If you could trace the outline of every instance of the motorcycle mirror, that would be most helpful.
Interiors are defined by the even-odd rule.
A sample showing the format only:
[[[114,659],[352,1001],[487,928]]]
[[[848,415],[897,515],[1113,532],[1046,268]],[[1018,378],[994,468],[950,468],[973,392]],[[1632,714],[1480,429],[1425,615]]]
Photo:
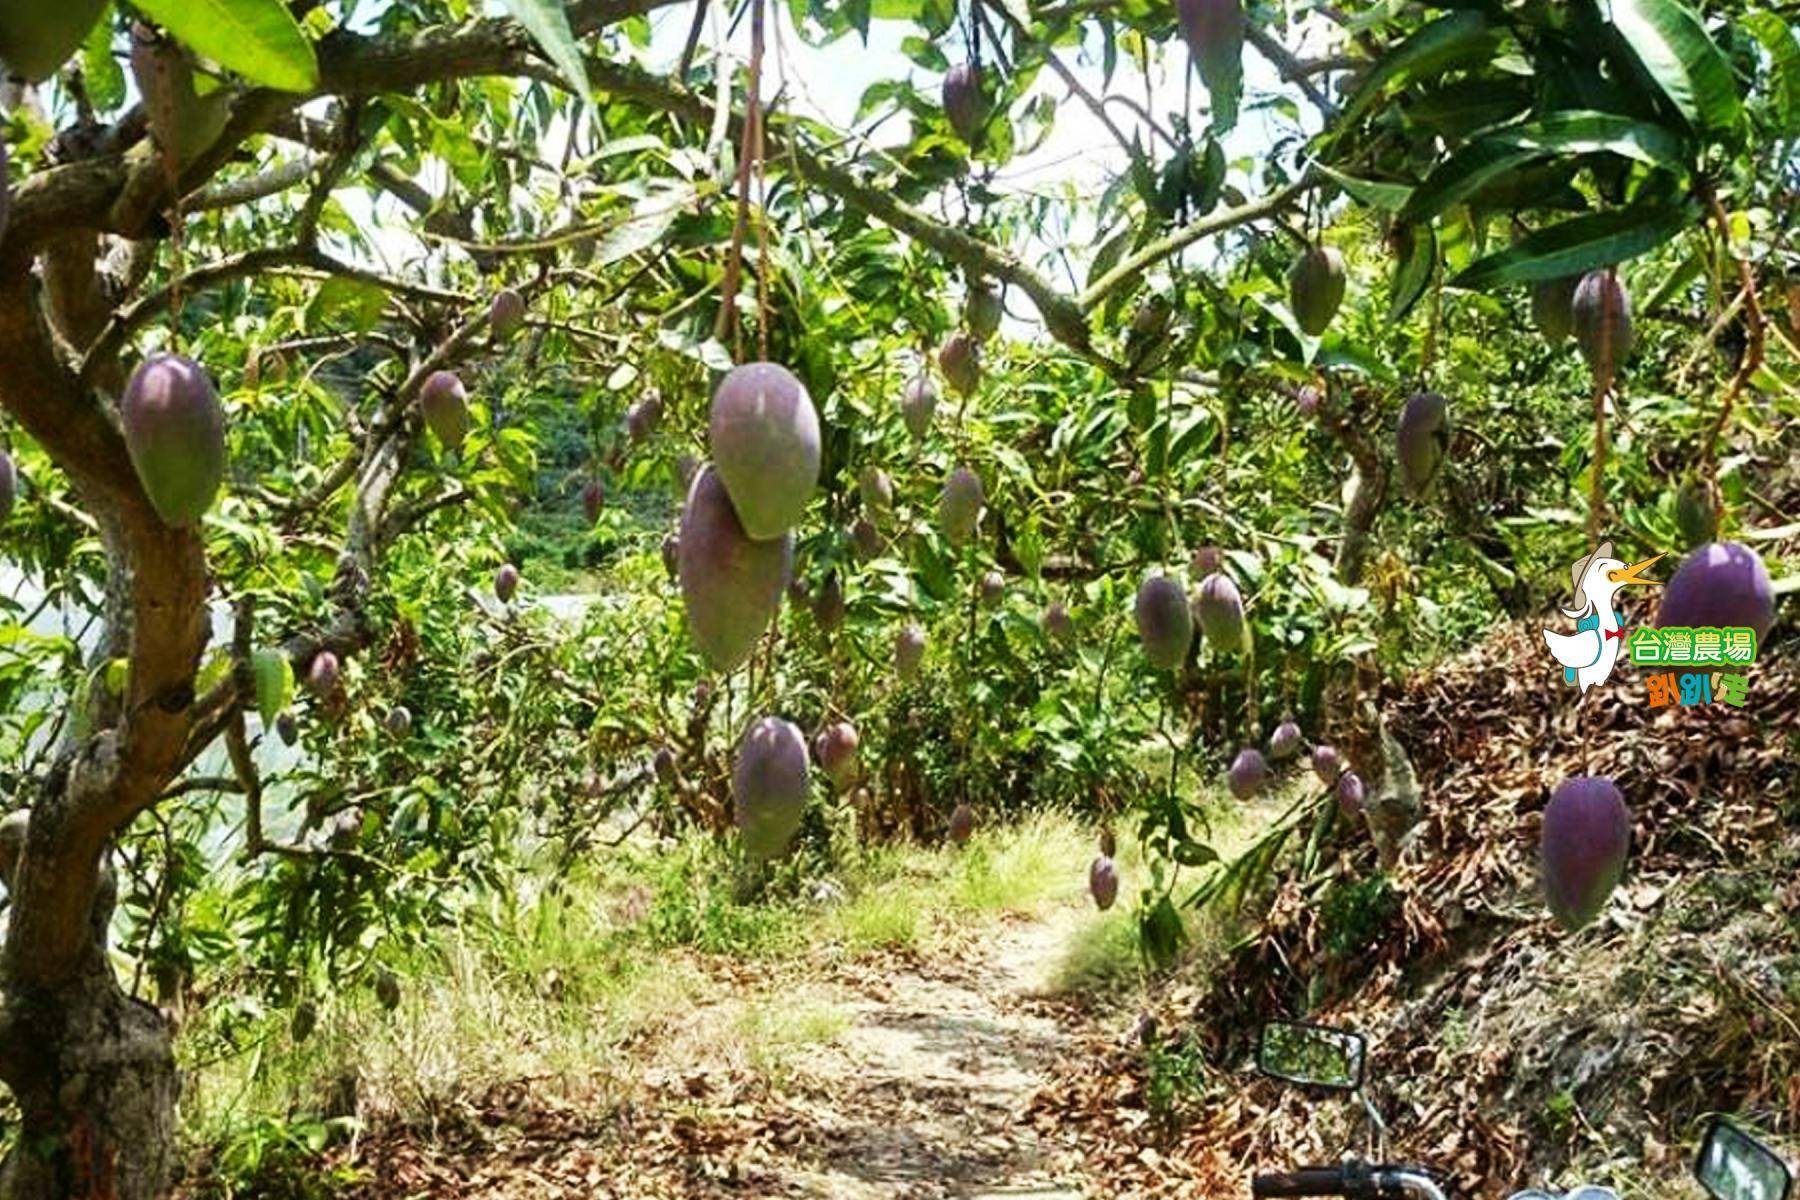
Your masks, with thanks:
[[[1257,1068],[1265,1075],[1291,1082],[1349,1092],[1359,1088],[1363,1079],[1366,1045],[1365,1039],[1354,1031],[1304,1023],[1269,1022],[1262,1027],[1258,1045]]]
[[[1793,1173],[1780,1156],[1734,1123],[1723,1117],[1715,1117],[1709,1124],[1694,1164],[1693,1173],[1709,1195],[1718,1200],[1788,1200],[1794,1185]]]

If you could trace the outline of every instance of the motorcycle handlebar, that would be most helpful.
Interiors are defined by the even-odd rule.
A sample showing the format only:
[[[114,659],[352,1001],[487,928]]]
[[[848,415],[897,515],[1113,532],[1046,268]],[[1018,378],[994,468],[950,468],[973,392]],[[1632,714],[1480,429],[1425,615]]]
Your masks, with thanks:
[[[1442,1200],[1443,1194],[1440,1184],[1423,1168],[1401,1165],[1373,1165],[1351,1161],[1335,1166],[1302,1168],[1293,1172],[1259,1173],[1252,1178],[1252,1195],[1259,1199],[1342,1196],[1350,1200]]]
[[[1252,1196],[1262,1198],[1333,1196],[1348,1195],[1349,1182],[1345,1168],[1339,1167],[1310,1167],[1291,1172],[1258,1173],[1252,1179]]]

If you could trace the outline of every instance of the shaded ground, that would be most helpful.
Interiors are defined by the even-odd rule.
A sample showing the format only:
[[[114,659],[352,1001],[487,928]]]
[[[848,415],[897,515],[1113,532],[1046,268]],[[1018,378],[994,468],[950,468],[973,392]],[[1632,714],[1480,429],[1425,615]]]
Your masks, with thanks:
[[[1038,994],[1079,911],[1065,903],[1034,917],[1011,918],[929,953],[865,957],[819,969],[771,969],[772,978],[741,972],[720,980],[720,999],[665,1028],[643,1052],[642,1085],[622,1102],[597,1095],[588,1104],[539,1095],[528,1082],[495,1091],[429,1130],[393,1128],[348,1149],[343,1164],[363,1174],[356,1197],[433,1197],[752,1196],[994,1200],[1004,1197],[1074,1200],[1086,1194],[1075,1156],[1041,1140],[1024,1119],[1026,1107],[1071,1048],[1081,1017]],[[724,1028],[767,1024],[768,1058],[750,1063]]]

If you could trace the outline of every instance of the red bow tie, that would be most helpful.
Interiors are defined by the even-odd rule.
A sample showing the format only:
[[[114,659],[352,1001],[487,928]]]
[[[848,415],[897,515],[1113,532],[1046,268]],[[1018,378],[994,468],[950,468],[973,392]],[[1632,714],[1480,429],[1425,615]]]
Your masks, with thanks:
[[[1623,640],[1624,635],[1622,629],[1614,629],[1603,631],[1603,641],[1607,638],[1611,638]]]

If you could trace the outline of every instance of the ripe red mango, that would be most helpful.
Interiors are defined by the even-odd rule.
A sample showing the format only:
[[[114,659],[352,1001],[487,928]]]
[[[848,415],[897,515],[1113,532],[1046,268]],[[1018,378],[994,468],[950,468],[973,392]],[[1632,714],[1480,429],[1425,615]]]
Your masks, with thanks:
[[[676,541],[677,570],[690,631],[701,654],[715,670],[732,670],[746,659],[775,614],[792,569],[793,543],[791,534],[763,541],[748,537],[716,471],[710,466],[701,468],[690,488]]]
[[[805,808],[809,776],[809,761],[803,736],[791,722],[767,715],[750,726],[739,747],[732,775],[733,815],[749,857],[762,862],[785,853],[798,827]]]
[[[821,435],[816,410],[802,382],[784,367],[760,361],[739,366],[725,376],[714,395],[710,415],[709,435],[715,468],[748,536],[760,540],[779,538],[788,532],[799,520],[816,487],[821,463]]]

